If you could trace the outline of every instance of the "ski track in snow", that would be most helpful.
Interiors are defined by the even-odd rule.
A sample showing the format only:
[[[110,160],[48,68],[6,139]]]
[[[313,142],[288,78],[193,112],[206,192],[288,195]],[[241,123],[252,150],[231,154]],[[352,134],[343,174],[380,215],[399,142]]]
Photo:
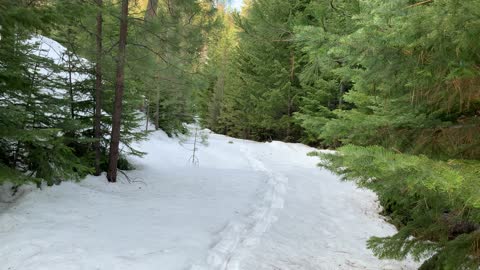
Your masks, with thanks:
[[[232,221],[226,225],[224,229],[219,233],[220,240],[215,244],[209,252],[207,261],[211,270],[240,270],[240,264],[247,251],[259,241],[261,237],[268,229],[272,223],[276,221],[275,210],[284,208],[284,201],[283,197],[286,192],[286,186],[289,180],[286,176],[274,172],[270,169],[266,167],[264,163],[257,159],[251,151],[246,145],[242,145],[240,149],[247,159],[253,170],[263,173],[267,176],[266,180],[268,188],[261,201],[248,216],[241,220]],[[191,270],[198,270],[203,268],[194,265]]]

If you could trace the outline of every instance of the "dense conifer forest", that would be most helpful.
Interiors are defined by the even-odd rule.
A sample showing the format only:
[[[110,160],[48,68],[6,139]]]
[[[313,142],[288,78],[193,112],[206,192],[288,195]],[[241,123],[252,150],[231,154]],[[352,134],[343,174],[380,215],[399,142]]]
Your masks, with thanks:
[[[133,168],[126,156],[146,154],[134,148],[133,142],[145,139],[151,131],[150,124],[172,136],[188,132],[184,123],[195,123],[216,133],[238,138],[264,142],[276,140],[301,143],[335,152],[312,152],[311,156],[318,156],[320,166],[375,192],[383,209],[382,213],[399,231],[391,237],[371,237],[367,245],[379,258],[400,260],[409,257],[424,261],[420,269],[478,269],[480,261],[480,1],[476,0],[247,0],[240,12],[228,8],[229,2],[205,0],[0,0],[0,184],[11,183],[13,193],[22,185],[31,184],[43,189],[65,181],[79,181],[90,174],[107,176],[105,181],[116,182],[118,174]],[[63,53],[40,45],[46,36],[67,48]],[[140,119],[148,119],[145,127]]]

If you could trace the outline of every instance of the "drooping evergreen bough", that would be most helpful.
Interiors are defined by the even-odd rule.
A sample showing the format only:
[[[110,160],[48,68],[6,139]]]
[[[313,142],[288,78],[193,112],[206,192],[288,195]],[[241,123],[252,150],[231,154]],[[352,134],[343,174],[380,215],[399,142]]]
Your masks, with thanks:
[[[346,56],[343,61],[349,65],[347,70],[339,70],[353,81],[352,88],[342,96],[352,107],[335,109],[331,120],[319,122],[322,126],[316,130],[318,138],[326,145],[353,144],[339,149],[338,155],[321,155],[324,160],[321,165],[341,175],[346,179],[353,180],[377,192],[385,214],[400,231],[393,236],[384,238],[373,237],[369,242],[369,246],[381,258],[403,259],[408,254],[418,259],[427,259],[420,269],[476,269],[480,266],[479,233],[480,224],[478,187],[480,176],[479,163],[480,153],[479,136],[480,96],[479,79],[480,47],[475,40],[480,33],[480,3],[476,1],[437,0],[433,1],[402,1],[390,2],[376,1],[360,2],[360,12],[354,17],[357,30],[338,39],[338,47],[329,51],[332,57],[339,51]],[[305,124],[310,123],[307,114]]]

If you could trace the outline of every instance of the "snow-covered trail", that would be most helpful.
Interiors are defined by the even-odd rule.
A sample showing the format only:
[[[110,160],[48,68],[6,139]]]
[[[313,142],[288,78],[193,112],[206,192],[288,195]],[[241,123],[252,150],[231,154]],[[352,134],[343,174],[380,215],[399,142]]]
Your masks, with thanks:
[[[273,143],[259,143],[210,134],[209,146],[199,146],[199,168],[188,164],[190,152],[162,132],[154,132],[148,140],[138,145],[141,150],[149,153],[145,158],[131,158],[138,170],[128,173],[137,182],[109,184],[102,177],[89,177],[79,184],[67,183],[40,191],[32,191],[13,204],[0,210],[0,270],[69,270],[111,269],[166,270],[249,270],[372,269],[416,269],[416,264],[409,262],[379,261],[367,250],[365,242],[371,235],[391,235],[395,229],[378,216],[374,193],[356,188],[352,183],[341,182],[335,175],[316,167],[317,159],[305,155],[314,149],[299,144]]]
[[[386,236],[395,233],[395,228],[384,221],[378,213],[379,209],[376,200],[376,195],[372,192],[358,188],[352,183],[339,181],[339,178],[328,171],[320,169],[316,166],[318,159],[306,156],[314,149],[301,144],[288,144],[280,142],[274,142],[260,145],[246,142],[255,150],[256,159],[263,163],[265,167],[288,179],[288,187],[284,199],[284,208],[276,213],[277,220],[264,235],[258,245],[252,248],[244,258],[240,269],[273,270],[282,269],[297,270],[384,269],[417,269],[419,265],[411,261],[400,262],[376,259],[366,247],[366,242],[371,235]]]

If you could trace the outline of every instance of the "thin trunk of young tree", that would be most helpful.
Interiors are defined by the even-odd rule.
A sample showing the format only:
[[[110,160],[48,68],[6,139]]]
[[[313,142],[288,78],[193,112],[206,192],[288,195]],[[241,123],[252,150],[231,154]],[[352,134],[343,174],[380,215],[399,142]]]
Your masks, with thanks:
[[[286,137],[287,141],[290,141],[291,126],[292,108],[292,101],[293,97],[292,96],[291,89],[292,89],[295,77],[295,55],[293,50],[291,51],[290,60],[290,87],[288,88],[287,99],[288,103],[287,106],[288,120],[286,133]]]
[[[101,162],[101,142],[102,136],[101,125],[102,103],[102,66],[103,44],[102,36],[103,32],[103,13],[102,15],[103,0],[97,0],[97,4],[99,9],[96,20],[97,25],[96,30],[96,60],[95,75],[96,79],[95,86],[95,116],[94,121],[95,141],[94,145],[95,153],[95,175],[97,176],[101,174],[101,170],[100,166]]]
[[[73,80],[72,75],[73,71],[72,58],[73,56],[71,51],[69,51],[68,54],[68,81],[69,95],[70,101],[69,99],[70,107],[70,114],[71,119],[74,119],[75,117],[74,102],[74,97]]]
[[[128,24],[128,8],[129,0],[122,0],[121,15],[120,30],[119,47],[117,61],[114,105],[112,119],[112,126],[109,161],[107,176],[108,182],[116,182],[117,176],[117,168],[119,156],[120,131],[121,125],[122,105],[124,90],[124,71],[126,51],[127,30]]]
[[[146,9],[145,17],[145,21],[149,21],[150,20],[157,16],[158,2],[160,1],[156,0],[148,0],[147,11]],[[154,125],[156,131],[159,127],[159,104],[160,94],[158,89],[156,89],[156,102],[155,100],[156,107],[156,111],[154,117]],[[148,130],[149,108],[147,112],[147,123],[146,130]]]
[[[160,109],[159,111],[160,103],[160,90],[158,89],[156,89],[156,108],[155,117],[155,121],[154,125],[156,131],[157,130],[159,129],[159,119]]]
[[[146,102],[146,122],[145,131],[148,132],[149,121],[150,113],[150,107],[147,99]]]
[[[338,108],[340,108],[341,109],[343,105],[343,95],[345,91],[345,86],[343,82],[344,81],[340,82],[339,91],[339,101]]]

